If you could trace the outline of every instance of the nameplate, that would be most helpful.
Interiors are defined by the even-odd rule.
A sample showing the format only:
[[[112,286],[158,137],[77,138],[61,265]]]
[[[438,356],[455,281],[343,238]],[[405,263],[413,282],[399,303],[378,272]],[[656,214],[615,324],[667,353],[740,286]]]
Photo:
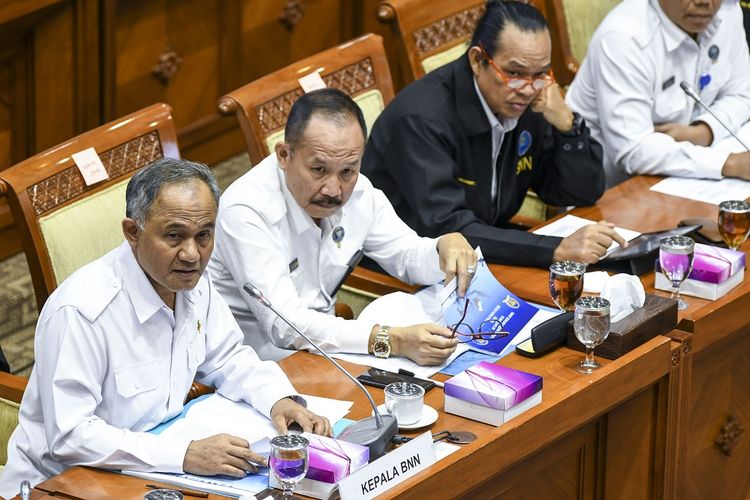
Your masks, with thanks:
[[[310,91],[325,88],[327,87],[318,70],[316,70],[303,77],[298,79],[298,82],[306,94]]]
[[[372,498],[385,492],[433,464],[437,461],[431,432],[427,432],[394,450],[338,482],[341,500]]]
[[[84,181],[87,186],[100,182],[109,178],[109,176],[98,155],[93,147],[76,153],[72,154],[72,158],[74,161],[83,177]]]

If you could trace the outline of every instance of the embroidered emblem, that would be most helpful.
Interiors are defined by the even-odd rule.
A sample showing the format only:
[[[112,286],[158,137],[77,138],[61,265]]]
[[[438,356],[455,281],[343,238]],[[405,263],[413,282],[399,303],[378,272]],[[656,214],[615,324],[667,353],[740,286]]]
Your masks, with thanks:
[[[518,160],[516,168],[516,176],[525,171],[531,171],[533,167],[533,160],[531,156],[524,156]]]
[[[518,145],[518,156],[523,156],[527,153],[530,148],[532,144],[532,137],[529,131],[524,130],[519,134]]]
[[[289,269],[290,273],[295,271],[299,267],[299,263],[298,258],[296,258],[292,260],[289,265]]]
[[[476,181],[467,179],[462,177],[457,177],[456,179],[459,183],[474,187],[475,185],[476,187]]]

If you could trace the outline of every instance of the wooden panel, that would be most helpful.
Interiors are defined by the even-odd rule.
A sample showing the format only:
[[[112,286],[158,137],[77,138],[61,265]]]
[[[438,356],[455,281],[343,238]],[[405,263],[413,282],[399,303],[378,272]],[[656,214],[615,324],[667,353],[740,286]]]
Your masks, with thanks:
[[[750,494],[750,413],[750,328],[746,328],[733,337],[710,347],[695,355],[689,419],[689,433],[687,445],[686,497],[693,499],[717,498],[726,499],[747,499]],[[721,429],[731,416],[745,432],[734,437],[730,427],[724,434],[729,456],[715,442],[722,434]]]
[[[121,116],[155,102],[165,102],[174,106],[175,112],[175,124],[179,129],[214,113],[215,100],[218,95],[218,43],[220,2],[213,0],[158,1],[148,0],[121,0],[116,3],[115,25],[111,27],[115,33],[115,59],[114,66],[116,78],[114,93],[114,117]],[[164,81],[160,79],[151,72],[161,63],[164,73]],[[177,67],[174,75],[169,77],[168,71],[173,65]],[[171,53],[176,59],[167,57]]]
[[[544,498],[553,499],[588,499],[595,498],[599,445],[604,428],[604,421],[600,419],[567,436],[505,472],[496,476],[478,487],[460,497],[465,499],[534,500]]]

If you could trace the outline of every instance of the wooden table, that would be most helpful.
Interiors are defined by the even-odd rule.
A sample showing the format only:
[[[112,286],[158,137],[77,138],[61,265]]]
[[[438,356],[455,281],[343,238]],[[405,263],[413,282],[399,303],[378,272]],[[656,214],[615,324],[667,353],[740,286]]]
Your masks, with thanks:
[[[663,496],[669,463],[668,443],[664,440],[669,419],[668,395],[676,373],[672,360],[681,345],[661,335],[616,361],[603,360],[604,367],[592,376],[578,374],[571,367],[583,354],[563,348],[543,358],[532,360],[512,354],[501,360],[504,365],[544,375],[543,402],[503,426],[495,427],[443,413],[443,391],[437,387],[426,395],[426,403],[439,410],[439,420],[430,428],[435,432],[446,429],[473,431],[478,439],[388,493],[387,497],[410,498],[485,498],[499,494],[504,498],[518,498],[533,493],[533,498],[643,498]],[[298,353],[280,363],[300,392],[355,401],[350,418],[359,419],[371,413],[363,395],[323,358],[307,353]],[[61,492],[81,498],[143,498],[145,481],[99,470],[77,467],[38,486],[50,492]],[[369,389],[378,404],[383,402],[383,390]],[[365,367],[344,363],[355,375],[365,371]],[[48,498],[38,489],[33,498]]]
[[[674,472],[678,488],[675,493],[681,498],[734,498],[743,499],[750,498],[750,431],[742,436],[741,429],[750,429],[750,302],[750,279],[745,279],[743,283],[716,302],[687,296],[688,309],[679,313],[678,331],[671,336],[683,344],[683,375],[682,388],[675,387],[673,411],[678,412],[673,430],[685,437],[675,448],[677,468]],[[684,218],[705,217],[716,220],[719,211],[716,206],[650,191],[649,187],[660,180],[656,177],[642,176],[633,178],[609,190],[595,206],[576,209],[571,213],[593,220],[606,220],[625,228],[648,232],[673,228]],[[492,265],[493,273],[513,292],[526,299],[552,305],[547,286],[547,270]],[[641,277],[647,292],[665,296],[669,293],[654,290],[654,272]],[[741,249],[750,251],[750,243],[746,243]],[[715,444],[718,439],[722,447]]]

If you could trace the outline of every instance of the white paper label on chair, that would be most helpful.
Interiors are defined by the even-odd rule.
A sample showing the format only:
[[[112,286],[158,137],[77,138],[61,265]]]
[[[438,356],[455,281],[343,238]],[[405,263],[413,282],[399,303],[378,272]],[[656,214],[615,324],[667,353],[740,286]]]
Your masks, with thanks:
[[[342,500],[357,499],[369,499],[381,494],[436,462],[436,457],[433,442],[432,433],[428,431],[355,472],[339,482],[339,490]]]
[[[106,170],[94,148],[93,147],[73,154],[72,157],[82,175],[87,186],[100,182],[109,178],[109,176]]]
[[[320,89],[328,87],[327,86],[320,75],[320,73],[316,70],[303,77],[298,79],[298,82],[306,94],[307,93],[314,90]]]

